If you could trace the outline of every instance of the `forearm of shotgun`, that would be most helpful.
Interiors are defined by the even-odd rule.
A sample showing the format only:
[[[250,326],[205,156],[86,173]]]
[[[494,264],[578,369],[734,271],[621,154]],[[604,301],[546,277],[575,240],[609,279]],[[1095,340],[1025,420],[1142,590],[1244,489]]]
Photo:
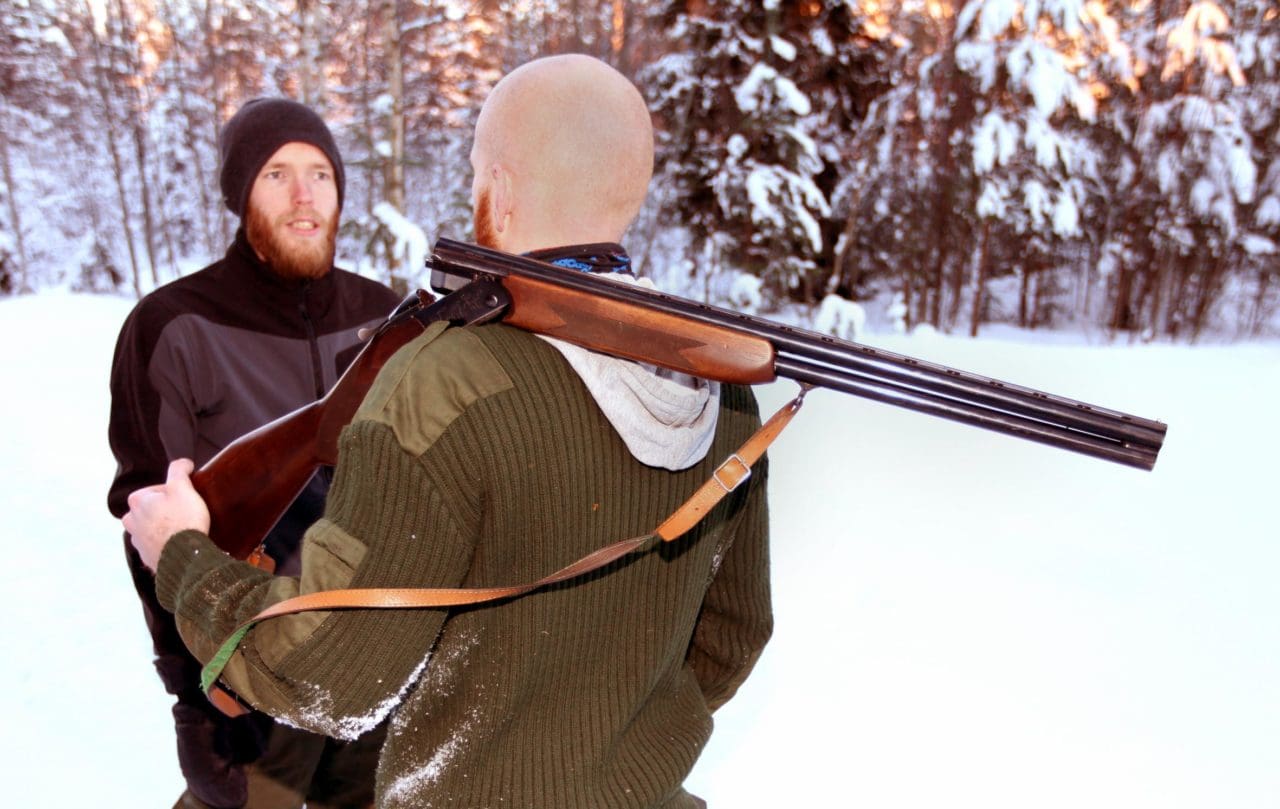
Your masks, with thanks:
[[[728,328],[700,322],[625,301],[613,300],[540,280],[512,275],[501,280],[512,301],[502,320],[510,325],[570,342],[595,351],[687,373],[693,376],[733,384],[757,384],[774,380],[775,349],[769,341]]]

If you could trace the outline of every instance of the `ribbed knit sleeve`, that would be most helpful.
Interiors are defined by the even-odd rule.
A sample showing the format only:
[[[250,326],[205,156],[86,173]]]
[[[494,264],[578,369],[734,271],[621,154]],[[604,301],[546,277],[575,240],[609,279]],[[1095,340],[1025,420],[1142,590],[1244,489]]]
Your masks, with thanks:
[[[385,425],[360,421],[344,432],[341,461],[324,518],[311,527],[304,539],[302,578],[272,577],[227,557],[198,532],[185,532],[172,540],[160,563],[157,585],[163,604],[175,611],[185,643],[205,662],[236,626],[267,606],[299,594],[349,587],[451,586],[460,582],[466,572],[471,551],[442,499]],[[293,725],[340,738],[354,738],[382,721],[420,672],[445,615],[444,610],[310,612],[263,621],[248,633],[221,678],[248,703]]]

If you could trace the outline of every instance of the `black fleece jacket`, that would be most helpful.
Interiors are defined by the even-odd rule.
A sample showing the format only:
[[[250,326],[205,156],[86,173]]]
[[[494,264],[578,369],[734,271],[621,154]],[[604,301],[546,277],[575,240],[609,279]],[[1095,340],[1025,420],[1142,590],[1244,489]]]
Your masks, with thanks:
[[[118,518],[128,510],[127,497],[133,490],[164,481],[169,460],[187,456],[200,466],[237,437],[318,398],[333,385],[360,348],[357,330],[380,323],[398,303],[397,295],[383,285],[336,268],[321,279],[306,281],[283,280],[259,261],[241,230],[223,259],[145,295],[128,317],[117,341],[111,376],[110,444],[118,465],[108,496],[109,510]],[[155,642],[159,672],[171,693],[190,688],[192,672],[199,670],[171,626],[173,618],[156,603],[152,578],[126,540],[126,552]],[[304,529],[321,514],[330,473],[326,470],[314,478],[266,541],[282,572],[296,566],[297,547]]]

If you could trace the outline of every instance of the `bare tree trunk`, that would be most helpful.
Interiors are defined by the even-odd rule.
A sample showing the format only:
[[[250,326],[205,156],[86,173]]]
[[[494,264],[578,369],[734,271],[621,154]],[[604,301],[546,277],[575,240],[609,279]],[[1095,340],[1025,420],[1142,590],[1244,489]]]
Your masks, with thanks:
[[[13,227],[17,256],[17,269],[13,287],[15,292],[24,292],[28,290],[29,282],[27,276],[28,261],[26,252],[21,213],[16,200],[16,188],[13,175],[6,122],[7,114],[7,100],[0,98],[0,124],[0,165],[6,190],[6,201],[9,212],[9,219]]]
[[[149,177],[147,151],[147,135],[143,121],[136,108],[130,129],[133,137],[142,204],[144,241],[151,270],[151,279],[154,286],[159,284],[156,253],[155,221]]]
[[[1147,235],[1142,230],[1140,216],[1132,215],[1127,216],[1123,233],[1140,240],[1141,254],[1134,260],[1121,260],[1116,285],[1116,296],[1109,327],[1114,331],[1121,330],[1135,332],[1141,331],[1143,324],[1142,319],[1143,305],[1147,292],[1139,288],[1140,275],[1141,271],[1135,267],[1150,267],[1155,259],[1154,250]]]
[[[390,153],[386,165],[386,199],[402,213],[405,209],[405,185],[404,162],[405,131],[404,108],[403,53],[398,20],[398,0],[386,0],[386,48],[388,83],[388,91],[392,101],[388,128],[390,136]]]
[[[940,317],[938,301],[939,295],[937,288],[930,279],[923,281],[919,291],[919,303],[917,319],[917,323],[926,323],[938,328]]]
[[[101,129],[105,130],[109,153],[112,161],[122,229],[130,259],[134,291],[138,298],[142,297],[141,271],[131,223],[130,208],[117,130],[117,122],[113,112],[113,97],[107,75],[109,66],[103,64],[103,43],[96,30],[93,11],[86,0],[85,15],[93,48],[93,70],[96,89],[102,106]]]
[[[205,53],[210,75],[209,81],[213,115],[209,123],[214,141],[216,145],[221,126],[221,117],[227,105],[223,81],[225,70],[222,54],[224,52],[218,37],[218,29],[215,25],[215,16],[222,13],[214,5],[220,0],[206,0],[203,9],[203,26]],[[230,212],[224,204],[216,204],[217,216],[216,239],[219,246],[231,240],[230,226],[231,222]],[[210,255],[216,255],[215,247]]]
[[[914,295],[913,274],[908,272],[904,275],[903,288],[904,330],[909,333],[917,320],[913,313],[913,307],[912,307]]]
[[[973,287],[973,294],[970,329],[970,337],[977,337],[982,317],[982,305],[985,293],[985,284],[989,274],[988,264],[989,258],[989,238],[990,220],[984,218],[980,235],[979,256]]]
[[[860,191],[854,194],[850,201],[849,211],[833,257],[833,270],[826,289],[827,294],[835,293],[842,286],[851,290],[854,284],[845,280],[848,274],[848,266],[851,262],[849,255],[851,245],[855,237],[857,228],[857,214],[859,210],[861,201],[861,195]]]
[[[1258,281],[1248,331],[1248,335],[1252,337],[1261,337],[1269,313],[1266,303],[1272,276],[1271,272],[1261,269],[1258,273]]]
[[[948,303],[946,318],[947,332],[958,325],[963,302],[965,281],[968,267],[972,259],[966,260],[961,252],[957,250],[957,266],[953,267],[952,272],[949,278],[950,296]],[[971,248],[972,241],[964,246]]]
[[[1177,305],[1178,294],[1171,287],[1176,283],[1169,270],[1168,251],[1164,255],[1148,266],[1146,283],[1143,288],[1143,310],[1148,311],[1148,319],[1153,333],[1160,334],[1168,332],[1170,323],[1170,313]]]
[[[297,0],[296,9],[299,18],[298,23],[300,31],[299,56],[300,96],[302,103],[310,107],[314,105],[316,97],[315,92],[314,63],[312,57],[312,46],[315,36],[313,23],[312,6],[310,0]]]
[[[296,10],[300,41],[299,46],[299,92],[302,103],[315,109],[321,102],[323,95],[323,80],[320,75],[318,47],[320,34],[316,23],[317,5],[313,0],[298,0]]]
[[[627,48],[629,40],[627,27],[629,18],[626,0],[612,0],[612,9],[610,43],[610,49],[612,57],[612,63],[618,70],[626,75],[630,75],[629,54]]]
[[[1151,262],[1143,262],[1144,269],[1139,271],[1134,279],[1133,289],[1135,290],[1131,305],[1133,316],[1133,330],[1139,332],[1147,332],[1154,333],[1159,326],[1158,322],[1151,319],[1152,313],[1150,302],[1153,297],[1153,285],[1156,280],[1156,275],[1150,270]]]
[[[1034,290],[1032,298],[1032,307],[1030,327],[1033,330],[1045,322],[1044,312],[1045,300],[1050,281],[1051,276],[1048,272],[1049,267],[1047,265],[1040,267],[1035,276]]]
[[[1030,316],[1030,293],[1033,274],[1033,270],[1025,261],[1020,271],[1018,323],[1020,328],[1027,328]]]
[[[1109,328],[1113,331],[1129,330],[1132,326],[1132,321],[1129,306],[1133,272],[1128,268],[1128,263],[1122,259],[1119,263],[1116,274],[1114,299],[1112,307],[1112,312],[1109,322]]]
[[[147,105],[143,96],[143,83],[139,81],[131,86],[127,85],[126,93],[130,115],[128,130],[132,138],[142,206],[144,242],[153,286],[159,283],[155,228],[148,156]],[[114,4],[120,43],[127,49],[122,55],[125,60],[117,73],[114,62],[115,47],[111,52],[112,78],[117,75],[141,78],[143,68],[138,50],[137,35],[126,0],[115,0]]]
[[[385,39],[388,81],[388,92],[391,98],[391,107],[389,125],[390,151],[385,164],[386,201],[401,213],[405,213],[405,123],[404,108],[403,51],[399,25],[398,0],[386,0]],[[390,271],[390,286],[401,295],[408,294],[409,278],[402,270],[399,263],[406,257],[391,254]],[[388,254],[395,245],[389,239]]]
[[[365,136],[369,141],[371,154],[376,154],[372,147],[377,128],[373,108],[374,97],[371,88],[374,78],[371,54],[373,46],[372,35],[375,22],[374,15],[367,15],[362,32],[360,53],[361,99],[361,114]],[[366,193],[365,216],[371,218],[378,196],[378,170],[377,161],[373,158],[364,161],[365,184]]]
[[[950,308],[947,295],[949,282],[948,269],[951,258],[947,248],[940,243],[935,248],[935,261],[933,275],[929,280],[930,310],[928,319],[939,331],[946,331],[946,318],[947,312]]]
[[[181,37],[175,34],[171,36],[173,44],[173,81],[180,85],[176,94],[178,110],[183,122],[182,131],[183,144],[188,152],[188,164],[192,170],[199,201],[199,217],[202,239],[206,256],[211,258],[217,254],[218,246],[211,214],[215,207],[221,207],[210,196],[211,184],[199,146],[198,134],[205,123],[193,108],[185,84],[187,73],[181,66],[188,64],[190,50],[185,47]]]
[[[1198,340],[1207,325],[1214,303],[1218,300],[1223,281],[1229,273],[1230,251],[1226,255],[1216,256],[1205,256],[1202,260],[1201,282],[1192,315],[1191,332],[1193,341]]]

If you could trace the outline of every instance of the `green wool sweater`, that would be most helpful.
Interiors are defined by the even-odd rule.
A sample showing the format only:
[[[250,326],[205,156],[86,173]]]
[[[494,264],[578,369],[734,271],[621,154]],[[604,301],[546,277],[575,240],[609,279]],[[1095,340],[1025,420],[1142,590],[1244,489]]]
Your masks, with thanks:
[[[694,806],[681,784],[710,736],[712,712],[732,696],[756,661],[771,632],[765,485],[765,463],[682,539],[653,546],[585,577],[499,603],[464,609],[319,612],[267,620],[251,630],[222,677],[247,702],[292,724],[341,738],[354,738],[391,715],[377,778],[377,806],[556,809]],[[616,540],[652,532],[760,423],[750,389],[724,385],[714,443],[704,461],[676,473],[637,462],[558,351],[528,333],[500,325],[447,329],[437,324],[389,360],[341,441],[340,458],[324,516],[305,535],[301,577],[274,577],[226,556],[198,531],[181,532],[168,543],[158,566],[157,591],[195,655],[205,662],[234,627],[267,605],[299,593],[344,587],[486,587],[532,582]]]

